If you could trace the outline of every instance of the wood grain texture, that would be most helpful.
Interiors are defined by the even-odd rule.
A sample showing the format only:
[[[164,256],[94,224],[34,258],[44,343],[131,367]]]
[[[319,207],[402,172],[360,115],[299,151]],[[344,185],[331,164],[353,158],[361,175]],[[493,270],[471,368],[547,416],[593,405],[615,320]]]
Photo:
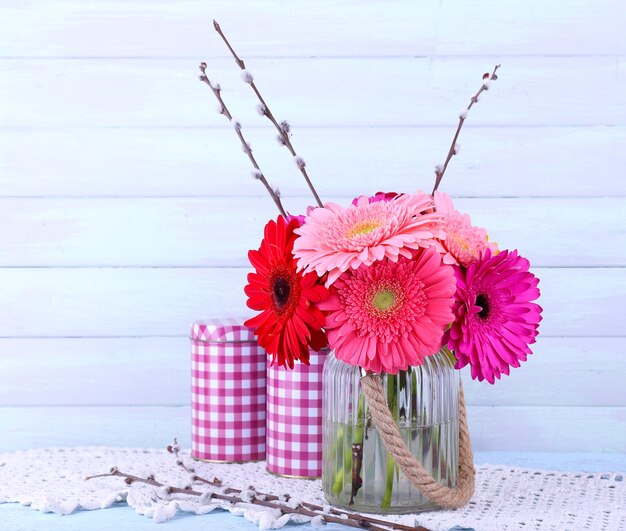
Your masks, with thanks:
[[[220,128],[188,129],[93,129],[0,129],[0,197],[70,197],[93,196],[187,197],[209,196],[230,197],[234,209],[240,196],[267,197],[265,190],[250,178],[250,166],[230,128],[226,125]],[[455,196],[506,197],[626,197],[626,180],[615,176],[615,169],[626,167],[626,127],[556,127],[522,128],[472,127],[473,115],[460,136],[461,152],[452,162],[440,188]],[[292,140],[298,151],[306,160],[312,179],[323,198],[331,194],[345,196],[384,190],[411,191],[420,188],[430,190],[434,181],[434,166],[443,160],[453,135],[454,123],[442,127],[338,128],[295,128]],[[266,128],[245,129],[265,174],[286,195],[305,195],[307,190],[287,151],[276,144],[274,130]],[[456,106],[445,106],[441,108],[452,120]],[[487,100],[476,111],[476,117],[491,103]]]
[[[622,301],[626,288],[626,180],[621,177],[626,163],[626,7],[622,0],[570,0],[358,1],[305,0],[298,2],[241,0],[225,2],[146,0],[5,0],[0,6],[0,231],[0,450],[36,446],[90,444],[161,446],[177,435],[189,445],[189,325],[199,318],[245,314],[246,250],[258,245],[264,221],[276,213],[261,187],[249,178],[249,166],[230,128],[214,111],[214,99],[196,79],[198,61],[208,59],[210,73],[223,85],[225,99],[242,123],[264,171],[281,190],[291,211],[301,210],[308,201],[305,188],[286,151],[275,144],[273,131],[254,111],[256,102],[209,22],[217,17],[247,63],[276,115],[294,123],[294,141],[324,199],[341,199],[382,190],[431,189],[434,165],[445,157],[460,111],[479,84],[483,72],[502,62],[501,77],[471,114],[442,187],[503,247],[516,248],[529,257],[541,282],[544,319],[535,353],[524,366],[494,387],[465,380],[476,450],[626,452],[626,402],[620,353],[624,340]]]
[[[0,451],[13,451],[17,449],[33,447],[102,445],[124,447],[164,447],[176,436],[184,447],[190,447],[190,407],[38,407],[24,408],[0,407],[0,424],[3,428],[3,436],[0,440]],[[470,406],[468,410],[468,419],[471,430],[473,446],[477,451],[490,451],[505,448],[510,451],[541,452],[558,451],[569,452],[590,451],[599,452],[626,452],[626,407],[594,407]],[[604,438],[598,434],[611,434]]]
[[[265,221],[276,214],[270,198],[230,198],[99,199],[0,199],[0,225],[10,224],[13,230],[0,233],[0,266],[183,266],[248,267],[247,250],[259,246]],[[461,211],[470,213],[475,224],[489,228],[489,236],[504,248],[516,248],[536,266],[626,266],[626,198],[511,198],[473,199],[463,198],[454,202]],[[304,212],[311,199],[284,197],[283,204],[292,212]],[[348,206],[352,198],[331,196],[326,198]],[[610,246],[596,234],[612,234],[612,242]],[[584,212],[593,213],[593,224],[588,219]],[[577,244],[582,240],[587,243],[581,247]]]
[[[255,80],[277,116],[291,120],[294,125],[323,127],[372,126],[455,125],[460,111],[469,104],[469,98],[480,87],[482,75],[502,60],[497,57],[439,58],[259,59],[250,64]],[[132,60],[52,60],[0,60],[0,98],[4,101],[20,101],[20,105],[0,107],[0,122],[5,127],[201,127],[224,124],[224,118],[215,113],[216,101],[206,86],[195,80],[199,61],[194,59]],[[508,58],[502,69],[500,79],[483,98],[484,104],[470,118],[472,125],[508,125],[523,126],[626,125],[626,58],[596,57],[520,58]],[[232,113],[246,126],[266,123],[255,111],[257,101],[247,85],[240,80],[238,68],[229,59],[214,59],[209,63],[208,76],[222,85],[224,99]],[[598,106],[589,105],[590,97],[603,103]]]
[[[190,403],[190,347],[188,337],[166,338],[90,338],[0,339],[0,406],[158,406],[169,405],[184,406]],[[619,341],[614,338],[554,338],[541,336],[533,349],[534,353],[521,368],[512,370],[512,374],[493,386],[470,380],[468,369],[462,370],[466,400],[469,405],[528,406],[626,406],[626,389],[623,385],[622,360],[617,355]],[[592,359],[593,367],[587,368]]]
[[[513,451],[545,451],[574,452],[581,451],[626,453],[626,407],[560,407],[548,406],[536,407],[514,406],[473,406],[468,408],[468,417],[473,447],[480,451],[498,450],[504,448]]]
[[[0,406],[104,406],[132,406],[186,405],[190,404],[191,380],[191,358],[189,338],[181,335],[181,337],[139,338],[92,338],[0,339]]]
[[[0,52],[6,56],[136,57],[195,56],[204,50],[212,54],[223,54],[224,50],[214,34],[210,22],[215,17],[237,44],[244,56],[340,56],[451,55],[492,54],[495,50],[504,55],[552,55],[625,54],[626,46],[623,30],[624,6],[620,0],[605,0],[599,4],[583,0],[549,0],[543,1],[511,0],[505,3],[496,0],[422,1],[418,3],[407,0],[381,1],[358,1],[306,0],[295,3],[278,0],[222,2],[187,1],[182,4],[165,0],[58,1],[52,6],[44,0],[29,1],[5,0],[0,11]]]
[[[189,406],[143,407],[77,406],[79,407],[0,407],[0,424],[3,436],[0,440],[0,451],[13,451],[18,449],[73,446],[103,446],[163,448],[176,437],[186,448],[190,447],[191,416]]]
[[[0,337],[56,337],[179,336],[186,333],[191,323],[199,318],[251,315],[246,307],[243,289],[248,268],[16,268],[0,270],[4,287],[0,292],[0,307],[12,309],[0,322]],[[540,332],[545,336],[586,336],[599,337],[622,334],[623,315],[616,311],[626,290],[626,268],[594,268],[588,269],[534,268],[541,281],[543,316]]]
[[[126,505],[116,504],[103,511],[78,511],[69,515],[58,515],[36,511],[30,507],[15,503],[0,505],[0,518],[8,530],[37,531],[44,529],[48,531],[154,531],[155,524],[153,520],[138,514],[131,508]],[[230,512],[218,510],[204,515],[193,515],[193,519],[187,515],[178,515],[167,522],[167,531],[196,531],[200,529],[227,531],[258,531],[258,526],[244,519],[233,516]],[[331,524],[325,527],[325,531],[344,531],[344,527],[337,524]],[[303,530],[311,531],[311,526],[303,526]]]

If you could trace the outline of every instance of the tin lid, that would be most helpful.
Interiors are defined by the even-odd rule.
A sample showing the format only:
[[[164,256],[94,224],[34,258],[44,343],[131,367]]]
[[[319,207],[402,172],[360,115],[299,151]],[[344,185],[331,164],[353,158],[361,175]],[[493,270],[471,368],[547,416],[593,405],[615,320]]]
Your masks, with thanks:
[[[207,342],[229,342],[252,341],[256,339],[253,331],[242,324],[247,318],[239,317],[234,318],[220,318],[198,321],[193,324],[191,330],[191,340]]]

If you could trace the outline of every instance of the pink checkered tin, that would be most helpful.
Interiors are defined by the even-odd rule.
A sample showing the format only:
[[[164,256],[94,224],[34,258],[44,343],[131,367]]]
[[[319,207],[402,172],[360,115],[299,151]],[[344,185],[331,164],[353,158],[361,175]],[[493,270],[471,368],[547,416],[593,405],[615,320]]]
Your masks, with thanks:
[[[310,366],[296,362],[294,370],[287,370],[282,367],[268,365],[267,374],[267,470],[274,474],[290,477],[305,478],[319,478],[322,473],[322,373],[324,362],[329,352],[327,348],[318,352],[310,351]]]
[[[267,357],[264,350],[259,346],[252,331],[242,325],[243,319],[217,319],[197,322],[192,327],[191,333],[192,355],[192,457],[199,460],[218,462],[238,462],[265,460],[266,438],[266,375]]]

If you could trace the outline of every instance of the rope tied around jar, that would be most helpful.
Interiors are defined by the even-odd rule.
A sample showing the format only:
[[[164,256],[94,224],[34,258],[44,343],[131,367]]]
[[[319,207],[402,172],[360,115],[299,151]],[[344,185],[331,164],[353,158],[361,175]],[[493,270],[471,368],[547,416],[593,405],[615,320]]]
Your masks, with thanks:
[[[475,473],[472,450],[466,415],[465,403],[462,385],[459,390],[459,467],[456,487],[452,488],[442,485],[428,473],[407,447],[402,438],[397,425],[392,416],[379,375],[367,374],[360,380],[374,421],[384,443],[386,449],[393,457],[400,468],[417,490],[432,502],[446,509],[455,509],[466,505],[474,493],[475,487]]]

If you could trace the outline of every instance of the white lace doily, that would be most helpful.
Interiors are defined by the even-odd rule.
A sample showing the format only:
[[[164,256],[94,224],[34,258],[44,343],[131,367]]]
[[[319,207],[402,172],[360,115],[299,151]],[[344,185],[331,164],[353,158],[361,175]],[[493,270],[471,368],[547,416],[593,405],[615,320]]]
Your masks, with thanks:
[[[90,447],[70,449],[38,449],[0,455],[0,503],[17,502],[41,511],[68,514],[79,509],[93,510],[105,508],[117,503],[126,503],[140,513],[159,523],[172,517],[179,511],[203,514],[221,508],[248,519],[263,529],[279,529],[288,522],[307,523],[311,518],[288,515],[249,504],[230,505],[212,500],[205,504],[191,496],[166,496],[155,487],[139,484],[126,485],[121,477],[108,477],[85,481],[86,476],[107,473],[114,465],[121,471],[144,477],[152,473],[160,483],[182,487],[189,483],[190,475],[176,464],[176,458],[164,450],[130,449]],[[626,529],[626,489],[622,473],[592,474],[538,471],[506,466],[483,465],[477,467],[477,490],[469,505],[459,510],[429,512],[415,515],[387,516],[386,519],[409,525],[422,525],[434,531],[447,530],[454,526],[472,527],[478,530],[612,530]],[[218,476],[229,487],[246,489],[253,484],[257,491],[278,495],[288,493],[296,500],[325,505],[319,481],[279,478],[265,472],[265,462],[244,464],[214,464],[191,461],[188,452],[180,452],[184,462],[195,468],[197,475],[211,479]],[[194,490],[203,490],[202,484],[195,484]]]

